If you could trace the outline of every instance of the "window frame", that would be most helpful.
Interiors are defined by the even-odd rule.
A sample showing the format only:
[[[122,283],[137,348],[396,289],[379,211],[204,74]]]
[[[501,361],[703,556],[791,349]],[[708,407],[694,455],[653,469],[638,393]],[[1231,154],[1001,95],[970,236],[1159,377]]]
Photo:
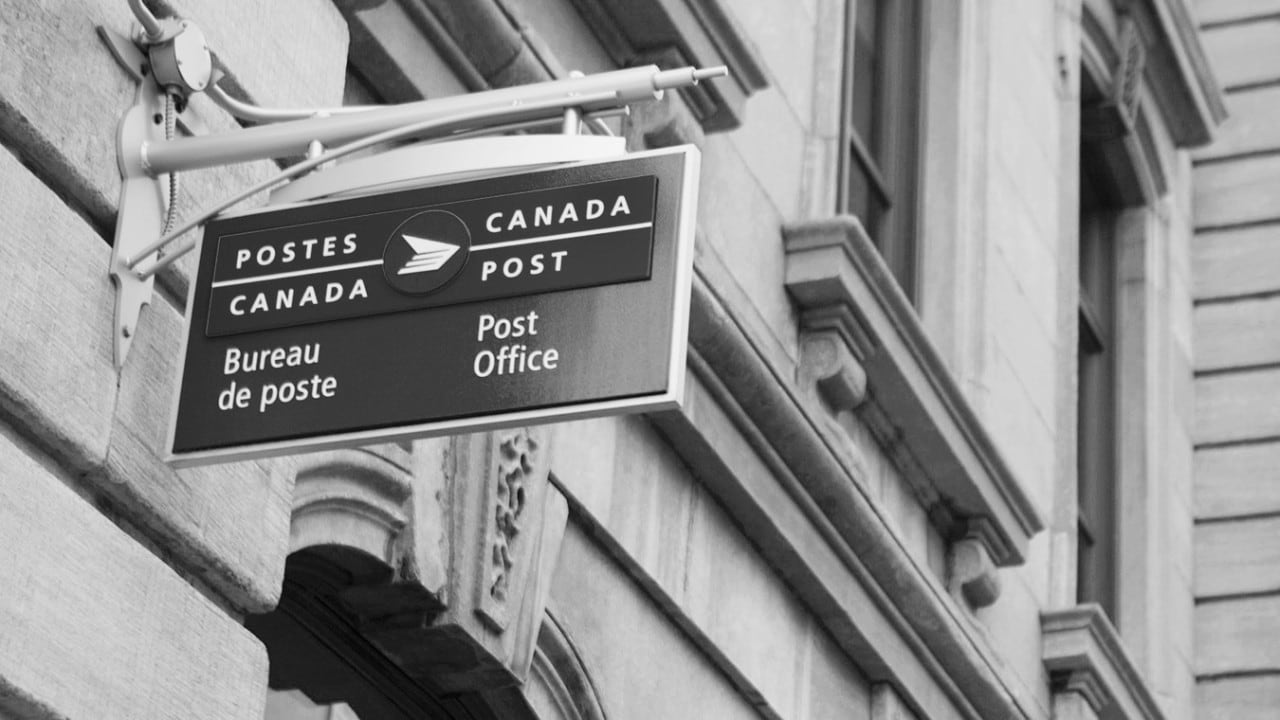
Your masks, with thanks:
[[[858,217],[905,294],[915,304],[919,285],[918,219],[919,180],[923,134],[924,42],[924,0],[846,0],[838,148],[839,152],[836,208],[838,213],[857,214],[850,197],[856,167],[884,209]],[[863,137],[854,127],[853,113],[858,3],[876,2],[876,60],[873,94],[872,137]]]

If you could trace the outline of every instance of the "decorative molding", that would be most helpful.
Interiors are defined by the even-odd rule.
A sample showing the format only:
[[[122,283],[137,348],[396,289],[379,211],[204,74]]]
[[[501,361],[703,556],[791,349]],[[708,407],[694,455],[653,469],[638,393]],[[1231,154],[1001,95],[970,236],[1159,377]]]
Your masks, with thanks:
[[[540,683],[546,690],[548,695],[556,705],[563,720],[605,720],[606,716],[600,699],[586,667],[568,635],[549,609],[542,624],[530,672],[530,683]],[[543,718],[540,720],[557,720],[554,718]]]
[[[730,78],[680,91],[700,125],[707,132],[734,129],[742,124],[746,98],[769,85],[762,64],[750,42],[720,0],[571,0],[584,20],[600,40],[615,62],[622,66],[653,62],[664,68],[688,65],[702,66],[727,65]]]
[[[1123,17],[1120,21],[1119,37],[1115,47],[1107,55],[1113,65],[1107,69],[1109,73],[1110,90],[1102,102],[1082,108],[1081,133],[1084,139],[1095,141],[1110,140],[1122,138],[1134,132],[1138,116],[1146,57],[1146,50],[1136,24],[1131,18]],[[1099,28],[1096,24],[1090,24],[1090,31],[1085,32],[1085,42],[1106,43],[1105,38],[1098,38],[1095,34]]]
[[[398,562],[394,547],[408,521],[406,506],[412,494],[411,475],[404,464],[409,454],[394,444],[370,448],[333,450],[299,456],[293,499],[290,553],[312,546],[340,545],[358,549],[393,567]]]
[[[478,587],[477,612],[494,630],[500,632],[506,629],[508,622],[510,586],[517,557],[517,545],[529,498],[526,484],[532,481],[537,467],[541,462],[538,441],[523,429],[499,431],[491,505],[486,528],[486,542],[490,550],[488,562],[489,568]]]
[[[870,720],[915,720],[915,715],[899,695],[892,684],[886,683],[878,683],[871,686],[870,709]]]
[[[1083,695],[1098,715],[1119,720],[1163,720],[1164,716],[1147,685],[1123,648],[1119,635],[1100,607],[1093,603],[1041,614],[1042,644],[1042,660],[1049,675],[1054,693],[1074,692]]]
[[[801,332],[801,371],[802,382],[814,385],[819,396],[835,411],[852,411],[861,405],[866,398],[866,375],[859,360],[852,351],[844,335],[835,329],[814,329]]]
[[[447,571],[439,593],[447,607],[429,626],[387,625],[370,634],[370,638],[412,676],[426,678],[443,693],[487,692],[517,686],[527,678],[567,518],[567,502],[548,482],[548,437],[544,428],[517,428],[432,441],[434,450],[419,449],[429,458],[418,480],[424,493],[438,504],[438,511],[423,512],[424,525],[415,528],[415,548],[420,552],[439,553],[439,558],[413,558],[417,566],[438,565]]]
[[[905,548],[869,494],[866,469],[842,451],[842,439],[827,430],[829,415],[807,400],[786,371],[773,366],[716,292],[700,265],[695,267],[690,316],[690,400],[684,409],[648,416],[696,475],[704,482],[772,565],[789,569],[784,576],[791,590],[807,604],[845,651],[856,657],[870,680],[893,682],[913,708],[925,708],[929,714],[944,714],[942,708],[969,708],[962,717],[1036,718],[1033,700],[1006,682],[984,635],[966,620],[945,587]],[[726,439],[736,430],[768,470],[768,477],[756,479],[756,472],[740,474],[742,443]],[[792,498],[798,508],[783,510],[778,497]]]
[[[1001,586],[998,571],[993,562],[987,544],[980,539],[970,537],[955,542],[950,545],[948,560],[948,588],[952,593],[960,595],[972,608],[980,608],[992,605],[999,597]]]
[[[1214,129],[1227,115],[1223,94],[1214,77],[1200,40],[1197,25],[1184,0],[1114,0],[1118,13],[1132,19],[1147,49],[1144,74],[1176,145],[1183,148],[1198,147],[1211,142]]]
[[[1095,162],[1105,169],[1110,180],[1109,193],[1121,207],[1130,207],[1153,204],[1168,192],[1168,177],[1145,110],[1141,101],[1147,52],[1138,23],[1129,17],[1120,17],[1119,43],[1112,43],[1106,30],[1090,9],[1083,13],[1082,48],[1083,77],[1098,87],[1105,98],[1081,108],[1082,151],[1093,156]]]
[[[908,477],[922,472],[926,492],[920,494],[930,516],[949,540],[979,534],[997,566],[1021,564],[1029,538],[1044,527],[1039,514],[927,338],[917,316],[855,217],[840,216],[784,228],[787,257],[786,285],[803,318],[819,316],[844,317],[852,355],[859,357],[866,374],[867,400],[860,412],[870,411],[871,425],[895,453],[908,453],[915,462],[905,462]]]

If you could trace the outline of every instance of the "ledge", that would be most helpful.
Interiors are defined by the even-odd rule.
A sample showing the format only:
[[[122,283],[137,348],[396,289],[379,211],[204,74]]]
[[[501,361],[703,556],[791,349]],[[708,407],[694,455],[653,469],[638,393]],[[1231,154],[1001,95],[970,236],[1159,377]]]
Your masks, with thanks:
[[[1029,538],[1044,527],[1038,513],[926,336],[915,313],[855,217],[839,217],[785,228],[787,287],[801,312],[801,328],[833,324],[839,327],[866,374],[866,401],[857,411],[895,456],[909,456],[910,477],[933,522],[950,541],[970,537],[981,541],[998,567],[1022,563]]]
[[[703,129],[710,132],[732,129],[742,125],[745,99],[768,84],[762,65],[750,43],[719,0],[570,0],[613,58],[621,66],[654,63],[665,69],[687,65],[702,66],[726,65],[730,77],[680,91]]]
[[[678,453],[712,490],[788,583],[838,639],[853,643],[863,671],[874,681],[894,682],[923,717],[958,717],[939,709],[945,698],[964,719],[1037,717],[1030,701],[1017,695],[990,660],[993,651],[975,631],[952,595],[905,548],[868,494],[864,469],[838,447],[809,403],[801,398],[793,380],[771,365],[716,292],[700,261],[695,266],[690,315],[690,366],[759,457],[772,466],[773,479],[801,506],[815,528],[825,536],[823,542],[787,532],[779,525],[784,514],[775,502],[765,502],[735,474],[716,438],[723,435],[700,420],[697,409],[649,415]],[[893,629],[868,621],[866,605],[855,601],[857,613],[840,605],[854,595],[846,588],[834,595],[823,588],[845,581],[830,571],[818,572],[809,566],[827,552],[835,552]],[[935,685],[922,681],[912,668],[914,661],[924,667]],[[869,641],[859,646],[856,637],[864,633]],[[904,651],[916,660],[903,660]]]
[[[1042,658],[1054,692],[1079,692],[1099,716],[1127,720],[1163,720],[1164,716],[1142,677],[1125,652],[1117,632],[1098,605],[1088,604],[1041,614],[1042,640]]]

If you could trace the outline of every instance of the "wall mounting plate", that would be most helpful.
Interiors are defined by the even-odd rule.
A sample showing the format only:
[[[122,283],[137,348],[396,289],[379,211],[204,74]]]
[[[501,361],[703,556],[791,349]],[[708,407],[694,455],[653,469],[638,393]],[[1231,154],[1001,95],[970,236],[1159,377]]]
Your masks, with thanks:
[[[163,106],[162,95],[152,82],[144,77],[138,87],[136,102],[121,118],[118,130],[119,165],[122,181],[116,228],[109,271],[117,290],[114,319],[114,357],[117,370],[122,369],[136,332],[142,306],[150,303],[154,285],[154,276],[143,278],[126,264],[128,260],[162,233],[167,201],[168,175],[149,176],[139,164],[140,157],[131,158],[123,149],[142,147],[144,143],[162,141],[164,137]]]

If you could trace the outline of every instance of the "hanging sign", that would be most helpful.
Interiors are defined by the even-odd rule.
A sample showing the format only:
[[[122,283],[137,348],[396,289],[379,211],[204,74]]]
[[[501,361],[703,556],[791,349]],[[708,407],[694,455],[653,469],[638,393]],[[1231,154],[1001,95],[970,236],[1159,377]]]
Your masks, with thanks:
[[[694,147],[682,147],[533,172],[255,212],[211,221],[205,229],[187,313],[186,339],[171,437],[171,463],[181,466],[549,421],[677,407],[682,399],[699,154]]]

